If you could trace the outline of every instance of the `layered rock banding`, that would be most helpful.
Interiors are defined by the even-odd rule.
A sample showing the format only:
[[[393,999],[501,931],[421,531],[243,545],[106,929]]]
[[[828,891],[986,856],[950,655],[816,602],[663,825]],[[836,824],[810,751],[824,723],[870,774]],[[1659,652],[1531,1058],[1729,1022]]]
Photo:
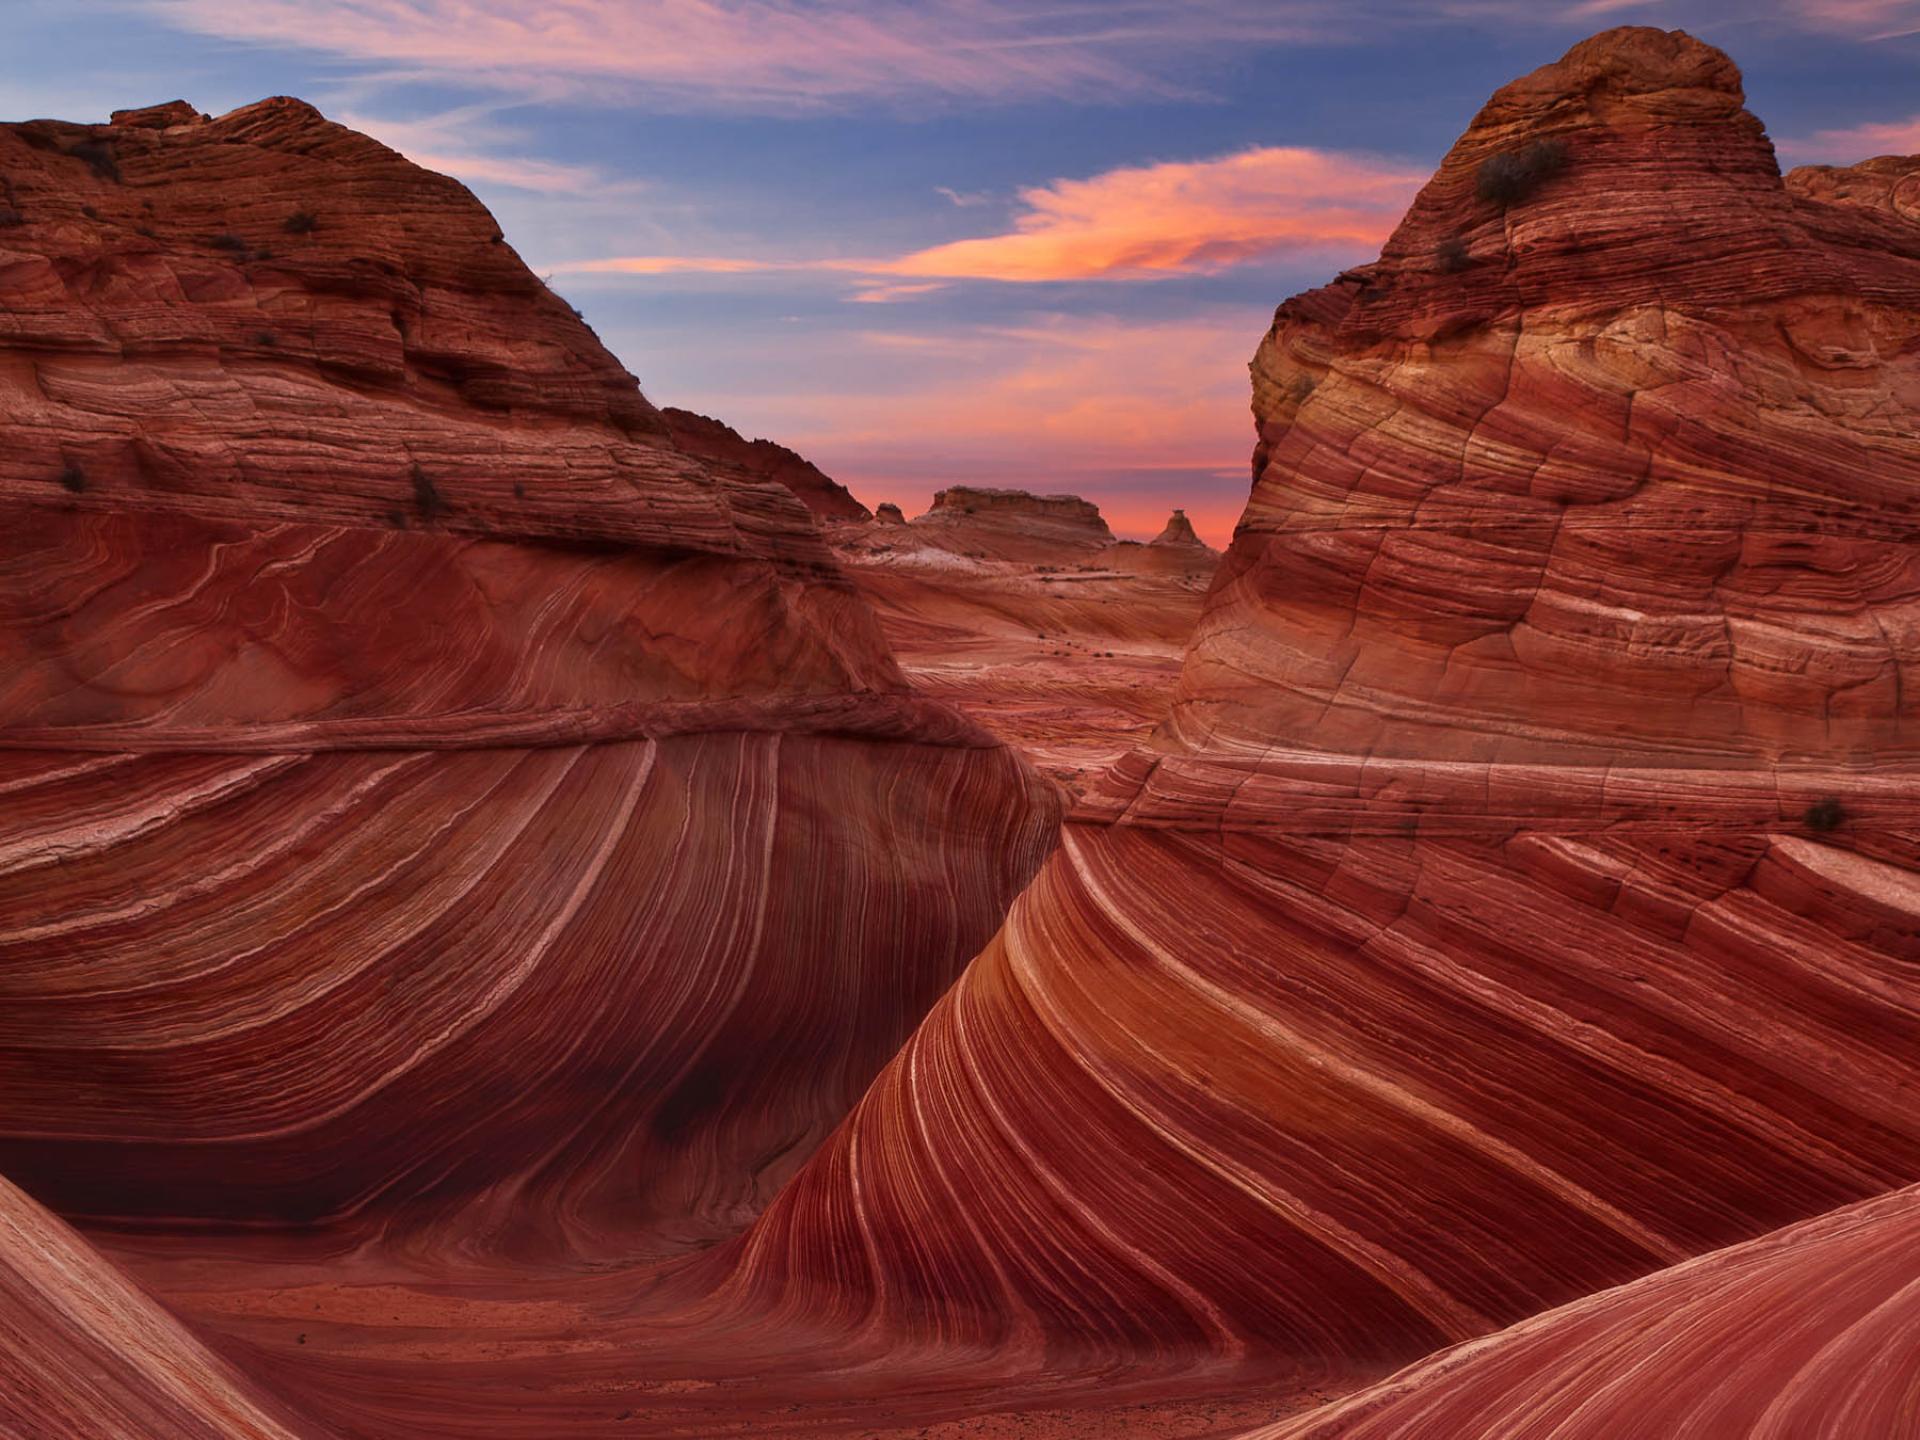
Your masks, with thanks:
[[[0,659],[0,1169],[82,1232],[0,1188],[0,1383],[31,1374],[31,1337],[61,1324],[49,1406],[73,1432],[358,1436],[965,1435],[979,1411],[1016,1409],[1003,1434],[1222,1434],[1382,1381],[1286,1424],[1302,1435],[1600,1434],[1731,1425],[1842,1440],[1910,1399],[1911,1187],[1920,1176],[1920,787],[1903,693],[1916,635],[1912,497],[1920,494],[1920,239],[1890,164],[1782,181],[1726,57],[1682,35],[1611,31],[1494,97],[1374,264],[1283,306],[1255,362],[1256,483],[1161,728],[1085,788],[1056,850],[955,984],[943,988],[1049,842],[1052,794],[977,728],[906,687],[861,592],[896,634],[996,602],[910,591],[886,570],[1023,572],[1001,624],[1045,613],[1048,554],[1164,578],[1208,562],[1185,545],[1107,546],[1078,508],[1047,504],[1036,544],[1008,500],[834,534],[852,582],[786,484],[688,454],[586,331],[514,263],[470,198],[287,101],[207,122],[182,106],[104,126],[0,130],[0,165],[26,223],[0,230],[5,354]],[[387,269],[327,250],[329,215],[368,230]],[[311,313],[313,338],[286,345],[251,315]]]
[[[1059,802],[1011,750],[955,713],[910,693],[877,625],[786,483],[691,451],[565,303],[530,274],[466,190],[288,99],[209,119],[183,105],[123,114],[120,124],[0,126],[9,223],[0,230],[0,964],[0,1173],[87,1233],[0,1251],[0,1332],[17,1348],[61,1310],[80,1317],[73,1351],[112,1349],[106,1319],[157,1337],[62,1434],[271,1434],[280,1412],[174,1330],[137,1316],[123,1265],[222,1350],[245,1342],[250,1372],[288,1375],[310,1420],[336,1385],[382,1410],[364,1433],[416,1434],[440,1423],[432,1381],[334,1381],[292,1313],[355,1353],[383,1314],[434,1314],[393,1286],[479,1287],[489,1305],[568,1275],[602,1277],[738,1230],[834,1124],[993,928],[1051,843]],[[469,1383],[511,1412],[547,1382],[507,1364]],[[367,1302],[294,1301],[327,1254]],[[477,1361],[495,1340],[450,1326],[435,1353]]]
[[[842,485],[832,479],[811,462],[790,449],[767,439],[747,440],[724,422],[687,410],[667,406],[661,413],[676,446],[713,464],[736,467],[758,478],[774,480],[794,492],[822,522],[871,520],[871,513]]]
[[[1913,1257],[1920,1240],[1920,1193],[1909,1187],[1583,1299],[1491,1337],[1449,1350],[1387,1381],[1295,1421],[1261,1429],[1243,1440],[1434,1440],[1467,1433],[1485,1440],[1520,1440],[1545,1433],[1571,1440],[1601,1440],[1627,1434],[1722,1436],[1896,1436],[1911,1432],[1915,1418],[1911,1348],[1920,1324],[1920,1294]]]
[[[876,614],[915,689],[955,705],[1019,747],[1043,770],[1072,788],[1148,734],[1166,714],[1180,659],[1220,556],[1197,539],[1181,512],[1152,544],[1116,540],[1096,506],[1080,497],[958,486],[938,492],[929,511],[907,525],[885,504],[871,525],[835,527],[831,537],[838,557]]]
[[[1256,486],[1187,655],[1174,711],[1154,739],[1092,786],[1006,925],[833,1137],[724,1261],[726,1293],[742,1310],[819,1308],[857,1334],[982,1348],[1012,1375],[1071,1364],[1111,1373],[1292,1363],[1303,1386],[1385,1368],[1920,1178],[1920,975],[1920,782],[1909,688],[1919,637],[1920,230],[1887,206],[1785,186],[1728,58],[1683,34],[1630,28],[1600,36],[1496,94],[1448,156],[1376,263],[1284,304],[1253,363]],[[1611,1374],[1615,1434],[1635,1427],[1631,1354]],[[1863,1305],[1920,1274],[1888,1257]]]

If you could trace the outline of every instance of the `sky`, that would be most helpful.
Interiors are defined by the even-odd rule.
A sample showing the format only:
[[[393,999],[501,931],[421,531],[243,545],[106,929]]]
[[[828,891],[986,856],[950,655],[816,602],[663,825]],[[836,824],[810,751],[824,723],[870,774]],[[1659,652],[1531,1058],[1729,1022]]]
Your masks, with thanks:
[[[1179,505],[1214,544],[1226,542],[1247,496],[1252,435],[1245,366],[1280,301],[1374,255],[1416,189],[1491,91],[1600,29],[1631,22],[1686,29],[1730,51],[1786,165],[1920,151],[1920,0],[1440,0],[554,0],[0,0],[0,119],[104,120],[111,110],[182,98],[215,115],[271,94],[294,94],[474,189],[527,262],[573,302],[658,404],[690,407],[798,449],[871,505],[891,499],[912,515],[953,482],[1078,493],[1096,501],[1120,535],[1150,536]]]

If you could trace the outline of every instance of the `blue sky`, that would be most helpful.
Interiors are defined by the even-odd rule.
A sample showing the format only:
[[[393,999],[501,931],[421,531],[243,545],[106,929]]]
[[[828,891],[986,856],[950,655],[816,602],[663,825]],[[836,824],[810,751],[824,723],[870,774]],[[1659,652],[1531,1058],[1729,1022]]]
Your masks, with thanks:
[[[573,300],[659,403],[690,406],[799,448],[871,503],[891,498],[915,513],[940,484],[966,482],[1076,491],[1098,500],[1123,533],[1149,533],[1175,504],[1221,542],[1245,499],[1250,438],[1244,367],[1277,301],[1371,255],[1401,206],[1492,90],[1611,23],[1681,26],[1730,50],[1787,163],[1920,149],[1920,0],[1795,0],[1778,4],[1333,0],[1039,0],[651,0],[1,0],[0,118],[104,119],[108,110],[181,97],[214,114],[271,94],[292,93],[473,186],[526,260]]]

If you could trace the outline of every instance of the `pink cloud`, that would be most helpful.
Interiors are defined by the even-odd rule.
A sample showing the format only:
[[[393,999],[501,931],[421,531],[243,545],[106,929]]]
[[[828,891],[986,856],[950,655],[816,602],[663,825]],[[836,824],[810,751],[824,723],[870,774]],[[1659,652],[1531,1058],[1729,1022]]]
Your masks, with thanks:
[[[135,0],[175,24],[222,38],[317,50],[360,60],[452,75],[464,81],[525,85],[567,81],[620,84],[635,101],[655,107],[810,108],[858,100],[1011,99],[1181,93],[1173,75],[1192,56],[1328,33],[1338,9],[1322,0],[1189,0],[1178,6],[1146,0],[1039,6],[1012,0],[646,0],[575,0],[536,6],[520,0]]]
[[[1214,159],[1119,168],[1085,179],[1063,179],[1020,192],[1024,208],[1008,232],[931,247],[886,263],[885,272],[904,276],[1039,281],[1145,277],[1220,270],[1282,251],[1325,250],[1366,251],[1386,239],[1426,174],[1405,166],[1355,155],[1298,147],[1261,147]]]
[[[1920,113],[1898,121],[1865,123],[1848,128],[1819,130],[1809,137],[1780,140],[1777,145],[1783,153],[1798,161],[1847,164],[1882,155],[1920,153]]]
[[[1269,318],[1259,306],[1188,320],[1155,322],[1051,316],[1029,325],[928,332],[875,331],[857,337],[858,355],[822,357],[832,388],[751,389],[684,398],[799,449],[870,504],[889,499],[917,514],[946,483],[967,482],[1080,493],[1100,503],[1120,532],[1150,537],[1174,505],[1184,506],[1207,539],[1223,544],[1245,504],[1253,435],[1245,364]],[[654,396],[663,403],[684,403],[678,396]]]
[[[1805,28],[1870,40],[1879,40],[1920,33],[1920,0],[1793,0],[1789,7],[1792,16]]]

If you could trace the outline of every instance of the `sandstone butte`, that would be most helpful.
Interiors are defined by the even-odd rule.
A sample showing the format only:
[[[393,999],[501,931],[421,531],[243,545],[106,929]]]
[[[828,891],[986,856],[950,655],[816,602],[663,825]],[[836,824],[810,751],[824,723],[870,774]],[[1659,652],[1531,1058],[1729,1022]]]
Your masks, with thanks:
[[[6,342],[6,738],[0,1117],[0,1408],[25,1433],[331,1437],[651,1435],[1481,1437],[1912,1433],[1915,1181],[1920,1181],[1920,781],[1904,693],[1920,615],[1920,242],[1903,161],[1782,176],[1727,57],[1677,32],[1605,33],[1492,98],[1374,263],[1282,306],[1254,361],[1255,483],[1158,731],[1086,788],[1048,859],[1053,794],[975,727],[906,688],[868,608],[785,487],[686,454],[593,338],[519,267],[465,194],[286,101],[206,122],[0,131]],[[941,989],[1036,863],[998,933]]]
[[[927,513],[907,523],[897,507],[883,504],[871,523],[833,525],[828,539],[853,583],[871,605],[909,681],[919,693],[946,701],[1019,748],[1044,772],[1073,790],[1146,737],[1166,715],[1184,651],[1220,556],[1201,541],[1178,510],[1162,534],[1147,544],[1116,539],[1095,505],[1079,497],[956,485],[937,494]]]

